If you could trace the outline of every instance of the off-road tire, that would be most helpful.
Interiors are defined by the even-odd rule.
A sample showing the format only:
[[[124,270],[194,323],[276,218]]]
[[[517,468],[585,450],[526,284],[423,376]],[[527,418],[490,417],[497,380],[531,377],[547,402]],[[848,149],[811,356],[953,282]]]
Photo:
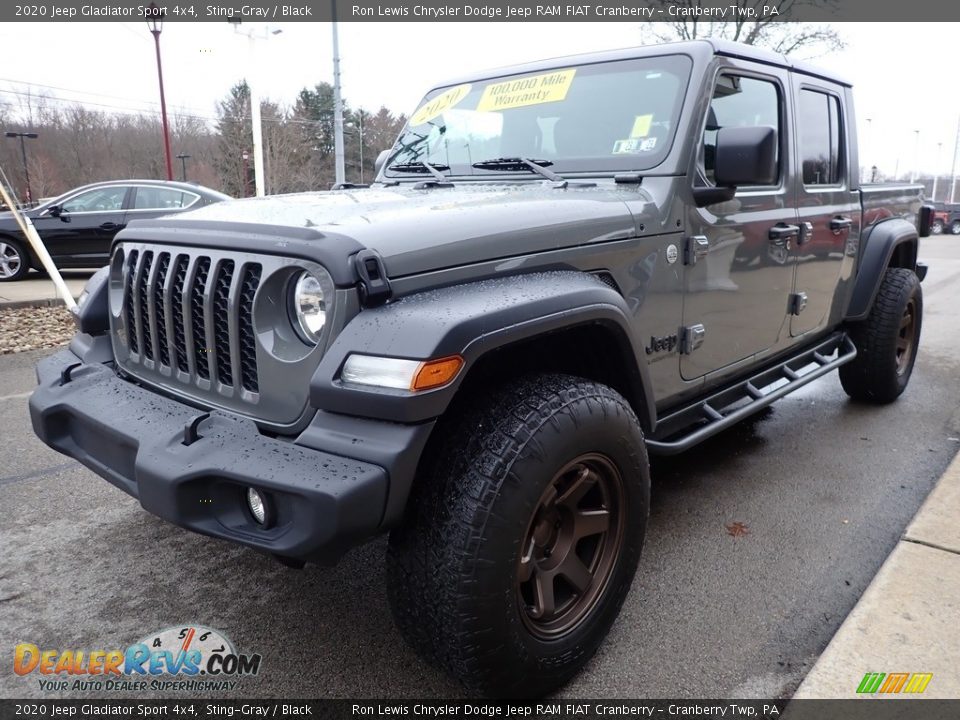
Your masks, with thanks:
[[[442,435],[418,476],[403,523],[391,533],[387,561],[388,595],[395,620],[405,639],[428,661],[446,670],[472,691],[494,697],[542,696],[565,684],[590,659],[610,629],[630,589],[640,555],[649,507],[649,467],[642,431],[629,403],[607,386],[567,375],[545,374],[523,378],[463,402],[439,430]],[[531,554],[523,552],[544,498],[566,465],[581,458],[607,458],[621,481],[622,502],[608,514],[621,518],[616,548],[593,603],[574,626],[554,637],[540,637],[531,629],[530,610],[521,599],[520,569]],[[582,550],[575,539],[573,553]]]
[[[960,220],[953,220],[950,225],[950,230],[951,234],[956,235],[960,235]]]
[[[923,301],[920,281],[913,270],[902,268],[891,268],[886,271],[869,315],[865,321],[850,325],[850,336],[858,351],[856,359],[842,366],[838,372],[844,391],[852,398],[882,405],[896,400],[906,388],[913,370],[919,344],[922,321]]]
[[[31,266],[30,257],[22,243],[7,237],[0,237],[0,253],[4,257],[0,257],[0,282],[11,282],[23,279],[29,271]],[[11,267],[15,260],[16,268]]]

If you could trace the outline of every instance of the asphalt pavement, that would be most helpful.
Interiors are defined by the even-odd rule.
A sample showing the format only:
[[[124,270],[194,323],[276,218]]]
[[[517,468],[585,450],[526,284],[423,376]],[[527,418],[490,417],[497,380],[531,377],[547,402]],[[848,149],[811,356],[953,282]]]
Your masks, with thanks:
[[[960,238],[944,236],[924,240],[921,256],[931,267],[924,285],[925,315],[921,349],[910,388],[896,404],[878,408],[849,402],[833,373],[679,458],[655,460],[651,523],[637,579],[611,635],[587,669],[561,693],[571,697],[789,697],[847,616],[960,446]],[[141,511],[139,504],[77,464],[43,446],[32,434],[25,409],[39,352],[0,357],[0,543],[0,653],[9,653],[0,671],[0,697],[44,696],[35,676],[19,677],[10,672],[13,645],[26,641],[48,649],[119,649],[159,629],[194,622],[223,631],[241,651],[264,656],[260,675],[244,679],[231,695],[250,697],[456,697],[460,688],[414,656],[392,625],[384,591],[384,541],[380,539],[350,553],[337,567],[288,570],[266,556],[175,528]]]

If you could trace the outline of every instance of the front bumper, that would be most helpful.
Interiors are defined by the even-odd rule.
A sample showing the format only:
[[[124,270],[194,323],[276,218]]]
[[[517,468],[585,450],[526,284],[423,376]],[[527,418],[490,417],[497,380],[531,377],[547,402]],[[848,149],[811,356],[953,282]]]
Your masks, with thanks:
[[[103,364],[81,364],[62,382],[62,372],[80,359],[67,349],[40,362],[37,368],[39,386],[28,401],[34,430],[47,445],[75,459],[140,501],[146,510],[177,525],[294,560],[330,562],[352,546],[378,531],[387,500],[388,474],[384,467],[262,436],[253,421],[213,411],[197,428],[199,438],[185,446],[185,427],[204,412],[125,381]],[[260,527],[247,510],[245,495],[251,485],[267,495],[275,519],[269,528]]]

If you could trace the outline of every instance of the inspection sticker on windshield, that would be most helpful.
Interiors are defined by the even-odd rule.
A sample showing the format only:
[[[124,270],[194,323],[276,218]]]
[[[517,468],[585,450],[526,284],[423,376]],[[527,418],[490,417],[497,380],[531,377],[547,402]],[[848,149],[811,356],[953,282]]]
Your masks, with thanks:
[[[477,111],[487,112],[560,101],[565,99],[577,69],[569,69],[492,84],[486,87],[479,101]]]
[[[642,115],[636,116],[634,122],[630,136],[632,138],[641,138],[645,137],[649,134],[653,118],[653,114]]]
[[[653,137],[649,138],[634,138],[618,140],[615,143],[611,154],[635,154],[653,151],[656,148],[657,138]]]
[[[410,126],[414,126],[427,123],[458,104],[470,92],[471,84],[463,84],[447,90],[422,105],[411,117],[409,122]]]

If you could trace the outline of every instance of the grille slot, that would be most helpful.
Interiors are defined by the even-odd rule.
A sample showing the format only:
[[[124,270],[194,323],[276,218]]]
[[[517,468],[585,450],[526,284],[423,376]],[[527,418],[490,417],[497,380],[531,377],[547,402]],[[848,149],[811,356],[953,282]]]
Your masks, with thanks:
[[[241,283],[238,303],[239,319],[239,347],[241,374],[241,387],[251,392],[259,392],[255,339],[253,324],[253,301],[260,283],[261,269],[259,265],[249,265],[245,267]]]
[[[152,301],[156,319],[157,337],[160,364],[164,366],[170,367],[170,355],[166,325],[167,313],[167,308],[164,298],[164,288],[170,265],[170,253],[162,253],[159,255],[158,268],[152,290]]]
[[[138,346],[136,330],[135,312],[133,298],[133,289],[139,255],[138,250],[134,250],[129,254],[126,269],[126,277],[124,297],[127,343],[131,353],[138,353]]]
[[[241,388],[249,393],[259,393],[259,375],[253,319],[254,303],[262,275],[261,263],[213,257],[186,249],[168,250],[129,249],[123,267],[123,306],[120,313],[122,324],[115,337],[130,351],[125,363],[196,387],[200,381],[212,381],[210,392],[233,394]],[[245,394],[241,400],[256,402],[256,397]]]
[[[204,293],[210,267],[210,258],[203,257],[198,260],[195,275],[190,294],[190,309],[193,338],[195,370],[198,376],[209,381],[209,353],[206,340],[206,324],[204,314]]]
[[[153,360],[154,356],[153,351],[151,329],[149,319],[148,286],[153,260],[153,253],[148,251],[143,254],[142,267],[137,278],[138,289],[139,317],[142,330],[143,345],[143,354],[146,359]]]
[[[173,321],[174,347],[176,358],[177,369],[186,374],[189,370],[186,347],[186,338],[183,309],[183,294],[189,262],[188,257],[182,255],[177,257],[172,292],[171,313]]]
[[[229,298],[234,269],[234,261],[228,260],[219,265],[213,289],[213,317],[214,347],[216,358],[217,375],[220,382],[226,385],[233,385],[230,351],[230,335]]]

